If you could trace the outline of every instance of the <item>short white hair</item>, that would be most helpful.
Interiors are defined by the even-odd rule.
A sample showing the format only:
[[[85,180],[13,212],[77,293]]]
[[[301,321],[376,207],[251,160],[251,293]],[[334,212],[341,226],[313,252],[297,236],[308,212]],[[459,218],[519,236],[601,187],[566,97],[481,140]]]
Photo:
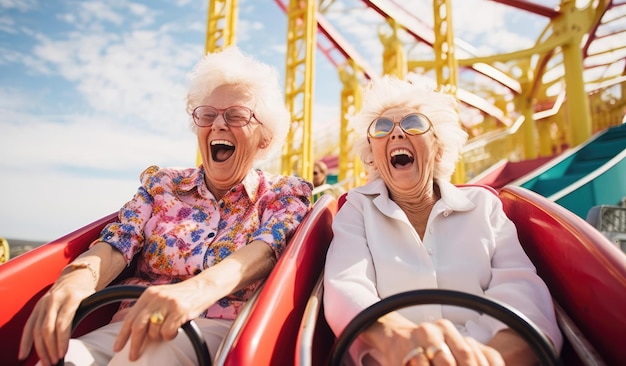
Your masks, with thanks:
[[[219,52],[209,53],[198,62],[190,76],[191,81],[187,96],[187,113],[191,116],[195,108],[201,105],[216,88],[227,85],[242,86],[252,95],[255,104],[254,109],[255,116],[262,122],[261,130],[264,138],[271,142],[268,147],[260,151],[257,160],[268,156],[283,143],[290,127],[290,113],[286,107],[284,98],[279,83],[278,73],[276,69],[248,55],[243,54],[236,46],[230,46]],[[191,119],[192,129],[197,133],[197,127]]]
[[[427,116],[432,123],[437,143],[441,151],[441,157],[434,169],[434,178],[449,181],[454,171],[463,146],[467,140],[468,134],[461,128],[457,102],[452,95],[442,92],[436,91],[434,87],[422,81],[401,80],[394,76],[386,75],[380,78],[374,79],[363,89],[363,97],[362,108],[356,115],[349,117],[351,126],[357,135],[354,148],[367,168],[370,181],[378,177],[380,173],[372,167],[373,155],[368,139],[367,131],[371,122],[385,111],[392,108],[412,108]]]

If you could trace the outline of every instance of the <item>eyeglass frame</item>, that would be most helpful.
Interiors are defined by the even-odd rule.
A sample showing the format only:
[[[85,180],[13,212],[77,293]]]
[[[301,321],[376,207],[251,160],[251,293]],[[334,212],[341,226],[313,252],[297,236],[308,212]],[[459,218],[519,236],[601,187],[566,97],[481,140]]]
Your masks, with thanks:
[[[218,108],[208,105],[201,105],[194,108],[191,115],[195,125],[199,127],[211,127],[215,122],[220,115],[221,115],[227,125],[231,127],[242,127],[247,126],[251,121],[253,117],[259,124],[264,125],[256,116],[253,110],[248,107],[241,105],[233,105],[222,109]],[[225,112],[232,108],[242,108],[248,110],[250,114],[250,117],[246,123],[241,125],[235,124],[231,124],[225,116]],[[198,123],[199,117],[196,116],[196,111],[200,108],[204,108],[207,107],[212,108],[217,111],[217,115],[212,123],[208,125],[201,125]]]
[[[397,122],[390,118],[380,116],[372,120],[372,122],[368,125],[367,132],[368,142],[370,138],[378,139],[386,137],[390,135],[393,131],[397,124],[402,131],[408,135],[413,136],[417,136],[422,135],[426,133],[432,129],[434,134],[434,127],[431,120],[424,114],[419,112],[413,112],[405,115]],[[416,115],[421,118],[426,120],[428,124],[428,128],[422,132],[418,133],[411,133],[405,130],[401,124],[407,117],[412,115]],[[393,123],[392,127],[389,132],[381,136],[374,136],[370,134],[371,128],[374,123],[381,119],[385,119],[390,121]]]

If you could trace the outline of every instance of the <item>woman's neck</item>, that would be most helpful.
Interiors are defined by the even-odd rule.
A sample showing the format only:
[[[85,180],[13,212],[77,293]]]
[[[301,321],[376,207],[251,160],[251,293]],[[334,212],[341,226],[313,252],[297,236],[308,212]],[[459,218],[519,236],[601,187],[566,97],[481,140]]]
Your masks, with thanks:
[[[395,192],[390,189],[390,197],[404,212],[412,225],[422,239],[423,239],[426,228],[426,225],[432,209],[440,197],[440,193],[438,187],[432,183],[422,187],[416,187],[415,189],[408,191]]]
[[[217,201],[220,201],[222,197],[226,194],[229,189],[230,188],[219,188],[214,184],[213,184],[205,178],[205,183],[208,189]]]

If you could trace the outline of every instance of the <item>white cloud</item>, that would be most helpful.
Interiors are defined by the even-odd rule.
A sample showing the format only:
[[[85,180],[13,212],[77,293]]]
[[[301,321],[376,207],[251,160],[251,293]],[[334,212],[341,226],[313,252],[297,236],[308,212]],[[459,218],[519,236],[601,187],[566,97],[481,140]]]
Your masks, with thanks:
[[[14,20],[9,17],[5,16],[0,16],[0,32],[2,32],[14,34],[17,32],[14,27],[15,23]]]
[[[16,9],[20,11],[24,12],[37,7],[37,0],[0,0],[0,8],[11,9]]]
[[[138,31],[117,34],[102,33],[88,34],[77,32],[69,34],[66,38],[53,40],[44,35],[38,35],[39,43],[33,50],[33,57],[25,57],[26,62],[43,73],[52,73],[75,83],[87,102],[94,110],[119,116],[121,120],[132,118],[135,123],[150,129],[171,130],[172,121],[184,118],[184,101],[188,71],[199,58],[201,46],[181,43],[173,38],[170,34],[157,31]]]
[[[47,166],[72,166],[123,172],[141,169],[152,162],[167,165],[187,163],[188,166],[194,162],[195,137],[183,122],[179,124],[181,131],[178,135],[151,134],[142,129],[133,127],[120,131],[113,122],[107,119],[76,115],[55,117],[61,123],[49,123],[52,121],[38,121],[32,116],[21,116],[15,112],[14,116],[20,118],[20,124],[1,123],[4,138],[0,150],[4,156],[11,156],[14,151],[21,151],[20,155],[0,162],[0,166],[14,168],[28,166],[34,169],[40,169]]]
[[[0,192],[0,236],[42,240],[55,239],[117,209],[133,195],[139,183],[138,174],[149,165],[174,166],[191,166],[195,164],[197,142],[189,127],[189,121],[185,109],[187,74],[202,54],[203,44],[195,44],[179,36],[177,32],[187,32],[189,24],[166,23],[149,28],[156,12],[142,5],[120,2],[84,2],[61,17],[70,28],[65,32],[44,32],[24,26],[18,28],[32,45],[30,53],[23,52],[24,48],[9,49],[0,56],[0,65],[20,65],[30,75],[50,84],[40,84],[31,90],[0,85],[0,128],[4,140],[0,147],[0,168],[4,178]],[[39,101],[42,89],[54,90],[60,87],[59,80],[65,80],[65,87],[74,85],[78,93],[76,107],[69,107],[73,101],[68,101],[63,115],[46,114],[45,101]],[[37,104],[44,113],[35,115],[32,110],[33,103]],[[4,24],[11,24],[8,17]]]
[[[55,118],[65,123],[53,123],[37,121],[34,117],[13,112],[9,119],[20,121],[20,123],[0,123],[0,128],[3,132],[3,142],[0,147],[0,168],[4,177],[0,191],[0,234],[7,237],[41,240],[51,240],[74,230],[98,218],[116,210],[126,201],[131,198],[139,183],[138,176],[141,171],[152,164],[164,166],[190,166],[195,164],[196,141],[194,135],[188,130],[186,135],[174,136],[148,134],[139,129],[131,128],[123,133],[112,128],[113,122],[86,116],[64,116]],[[7,101],[25,105],[24,101],[17,97]],[[1,96],[8,95],[0,91]]]
[[[21,239],[49,241],[67,234],[95,220],[119,209],[123,203],[129,200],[139,184],[138,178],[133,180],[117,180],[100,177],[94,178],[87,178],[79,176],[70,176],[53,171],[30,170],[19,172],[18,179],[12,179],[4,181],[0,193],[0,201],[3,207],[0,211],[0,232],[4,237]]]
[[[180,6],[181,7],[186,5],[194,1],[192,0],[176,0],[175,2],[176,6]]]

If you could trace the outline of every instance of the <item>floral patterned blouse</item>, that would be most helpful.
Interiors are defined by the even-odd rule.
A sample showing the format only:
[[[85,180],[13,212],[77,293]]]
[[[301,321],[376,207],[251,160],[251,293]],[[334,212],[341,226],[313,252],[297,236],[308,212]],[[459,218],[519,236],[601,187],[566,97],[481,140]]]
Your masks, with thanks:
[[[242,181],[217,201],[204,184],[204,168],[175,169],[150,166],[141,175],[141,185],[134,197],[120,209],[117,222],[107,225],[102,231],[98,240],[106,242],[119,250],[129,263],[137,256],[137,267],[133,277],[125,280],[124,284],[158,285],[181,282],[218,263],[238,249],[255,240],[264,241],[273,249],[277,259],[283,253],[288,240],[310,207],[311,184],[297,177],[272,175],[258,170],[251,170]],[[247,299],[253,294],[261,283],[257,282],[222,299],[200,316],[213,318],[234,319]],[[128,307],[131,302],[124,302],[120,308]]]

